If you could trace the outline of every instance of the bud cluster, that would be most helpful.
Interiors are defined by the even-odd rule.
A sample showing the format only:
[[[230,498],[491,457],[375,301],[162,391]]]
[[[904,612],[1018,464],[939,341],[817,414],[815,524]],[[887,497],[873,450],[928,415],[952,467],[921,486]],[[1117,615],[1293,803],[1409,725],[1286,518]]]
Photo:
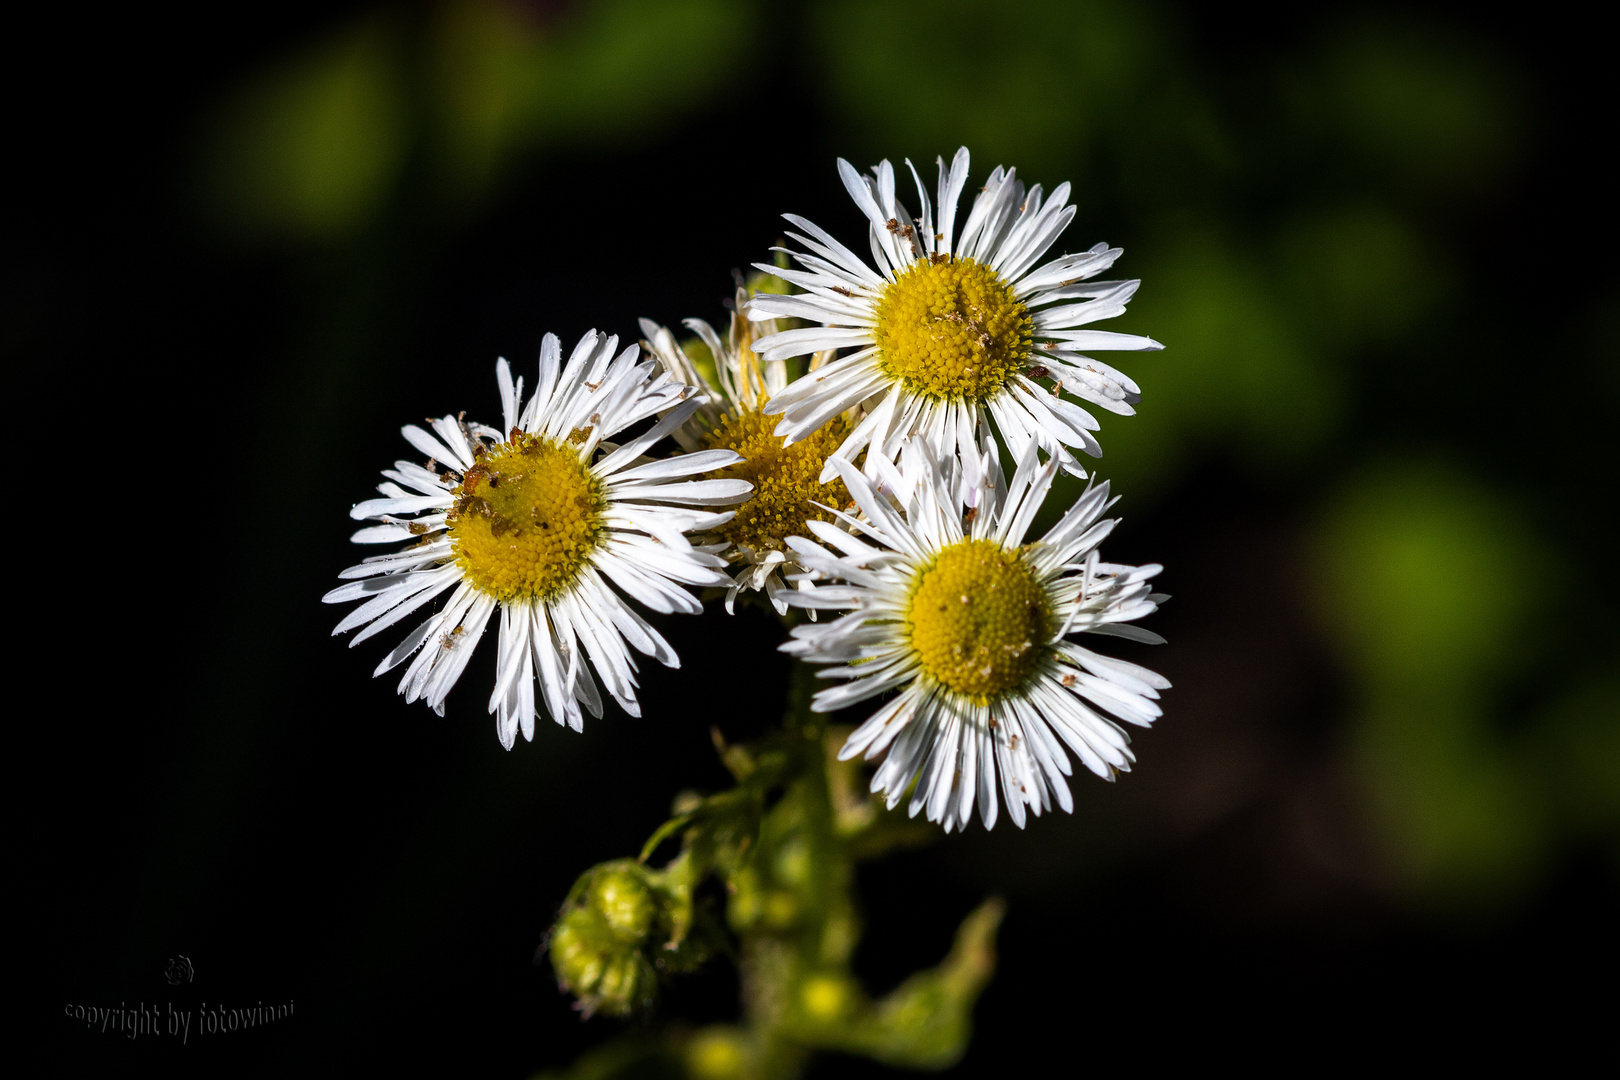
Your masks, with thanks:
[[[629,860],[620,860],[595,866],[579,879],[552,931],[550,941],[551,962],[561,987],[576,996],[585,1013],[602,1012],[611,1015],[624,1015],[650,1005],[656,998],[657,970],[649,949],[661,947],[660,932],[669,923],[649,871]]]

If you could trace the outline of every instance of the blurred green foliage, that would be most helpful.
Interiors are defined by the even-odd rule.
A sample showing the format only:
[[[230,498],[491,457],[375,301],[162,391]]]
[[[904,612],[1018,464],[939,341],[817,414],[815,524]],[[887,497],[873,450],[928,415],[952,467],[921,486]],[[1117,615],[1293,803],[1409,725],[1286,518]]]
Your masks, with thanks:
[[[1614,845],[1616,831],[1620,828],[1620,675],[1620,656],[1615,656],[1605,674],[1555,693],[1548,702],[1542,703],[1525,740],[1528,749],[1542,765],[1541,790],[1548,812],[1567,840],[1579,843],[1606,842]],[[1620,851],[1614,852],[1620,864]]]
[[[1341,137],[1359,163],[1418,194],[1448,199],[1500,184],[1520,152],[1524,136],[1523,91],[1508,64],[1484,43],[1457,32],[1412,23],[1388,27],[1368,22],[1338,27],[1322,55],[1313,58],[1310,72],[1302,77],[1298,101],[1304,123]]]
[[[370,18],[280,63],[244,88],[225,106],[207,165],[204,194],[226,226],[255,236],[321,238],[343,235],[368,224],[379,215],[408,153],[409,130],[400,35],[385,19]]]
[[[1553,623],[1571,584],[1569,572],[1511,502],[1465,474],[1427,462],[1391,461],[1340,492],[1321,519],[1316,566],[1320,618],[1333,632],[1359,687],[1361,716],[1352,753],[1401,887],[1412,897],[1445,908],[1492,909],[1517,896],[1560,851],[1560,840],[1591,841],[1620,825],[1620,704],[1611,670],[1587,684],[1547,693],[1528,719],[1503,715],[1503,691],[1540,659],[1525,640]]]
[[[1130,267],[1152,284],[1134,304],[1132,316],[1163,340],[1177,342],[1175,362],[1154,360],[1139,382],[1154,389],[1128,423],[1106,424],[1105,457],[1097,468],[1136,504],[1171,483],[1210,446],[1241,456],[1263,474],[1298,469],[1308,451],[1321,448],[1337,433],[1345,402],[1342,372],[1328,364],[1286,304],[1262,262],[1236,242],[1189,230],[1178,235],[1173,251],[1142,259],[1149,267]],[[1047,513],[1078,495],[1079,482],[1072,482]]]
[[[663,122],[724,88],[745,59],[754,34],[755,8],[741,0],[615,0],[575,5],[550,22],[539,21],[518,5],[478,0],[459,0],[442,6],[442,24],[432,36],[433,119],[440,142],[438,158],[462,188],[476,190],[488,184],[513,155],[539,145],[572,141],[613,142],[644,137]]]
[[[887,4],[844,0],[813,6],[812,18],[819,51],[829,65],[825,92],[870,157],[911,157],[921,166],[965,143],[983,168],[995,160],[1015,164],[1028,175],[1067,175],[1082,157],[1116,135],[1160,85],[1167,56],[1152,7],[1128,3],[1059,3],[1025,0],[988,4],[971,0],[903,0]]]
[[[612,0],[570,6],[548,19],[520,4],[491,0],[448,0],[431,8],[425,30],[405,17],[405,8],[370,16],[269,65],[223,104],[203,156],[203,197],[225,229],[254,236],[332,243],[350,238],[384,213],[413,157],[444,187],[444,207],[478,201],[524,153],[545,145],[616,142],[641,137],[720,90],[745,58],[755,19],[754,7],[743,0]]]
[[[1502,683],[1523,668],[1522,634],[1550,607],[1561,575],[1522,522],[1499,504],[1488,490],[1465,476],[1424,464],[1394,461],[1342,492],[1324,517],[1317,574],[1320,612],[1359,683],[1365,714],[1355,748],[1361,773],[1391,845],[1395,863],[1406,884],[1421,892],[1454,894],[1474,902],[1510,891],[1524,881],[1542,855],[1545,815],[1535,796],[1536,763],[1493,726],[1489,709]]]
[[[1303,330],[1326,347],[1342,350],[1394,347],[1435,308],[1450,287],[1450,273],[1410,223],[1390,206],[1366,201],[1302,211],[1295,219],[1281,224],[1274,242],[1274,260],[1289,312],[1303,323]]]

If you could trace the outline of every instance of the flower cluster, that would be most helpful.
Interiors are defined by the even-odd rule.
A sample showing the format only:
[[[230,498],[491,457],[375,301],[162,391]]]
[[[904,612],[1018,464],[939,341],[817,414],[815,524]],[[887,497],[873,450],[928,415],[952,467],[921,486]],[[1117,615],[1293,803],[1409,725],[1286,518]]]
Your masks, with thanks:
[[[1046,196],[998,166],[956,226],[970,162],[965,148],[939,167],[933,200],[913,167],[917,212],[900,202],[889,161],[864,176],[840,160],[842,181],[867,221],[871,264],[810,220],[786,214],[801,250],[781,250],[781,265],[758,264],[772,288],[738,289],[725,336],[701,319],[686,319],[689,341],[644,318],[642,347],[591,331],[564,361],[557,337],[544,338],[532,395],[500,360],[501,428],[446,417],[402,433],[427,462],[396,461],[376,497],[353,507],[357,543],[409,543],[344,571],[326,602],[364,601],[336,626],[362,641],[427,608],[430,613],[377,665],[377,675],[408,662],[399,692],[439,710],[497,613],[496,680],[488,705],[503,746],[532,737],[539,712],[578,731],[585,711],[602,716],[603,693],[637,716],[637,653],[676,667],[676,652],[640,611],[699,613],[694,587],[724,588],[726,609],[756,593],[796,624],[783,648],[834,682],[813,699],[816,712],[831,712],[886,695],[841,751],[877,764],[871,791],[951,830],[978,816],[990,828],[1004,807],[1017,825],[1055,804],[1070,810],[1071,757],[1104,778],[1134,761],[1122,723],[1146,726],[1158,716],[1162,676],[1078,644],[1081,633],[1159,641],[1131,624],[1163,600],[1147,584],[1160,568],[1103,563],[1098,547],[1111,530],[1109,484],[1093,482],[1041,538],[1028,535],[1059,474],[1087,477],[1074,450],[1098,455],[1097,420],[1080,402],[1126,416],[1141,397],[1135,381],[1089,353],[1160,348],[1152,339],[1090,328],[1123,311],[1139,282],[1096,280],[1122,253],[1105,245],[1047,258],[1075,212],[1065,183]]]

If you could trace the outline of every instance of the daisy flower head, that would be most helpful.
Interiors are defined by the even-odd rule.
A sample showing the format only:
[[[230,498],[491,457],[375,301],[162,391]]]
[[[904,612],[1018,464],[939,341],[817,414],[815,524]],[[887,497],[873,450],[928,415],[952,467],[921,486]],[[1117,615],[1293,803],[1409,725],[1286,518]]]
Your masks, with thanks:
[[[998,818],[998,788],[1016,825],[1056,804],[1072,812],[1067,747],[1089,770],[1109,780],[1135,760],[1120,721],[1146,728],[1162,713],[1156,701],[1169,682],[1145,667],[1100,655],[1070,638],[1077,633],[1110,635],[1157,643],[1159,636],[1127,624],[1154,611],[1164,597],[1150,592],[1149,582],[1162,567],[1102,563],[1098,547],[1117,522],[1100,517],[1111,504],[1106,483],[1091,485],[1046,536],[1026,545],[1024,537],[1059,468],[1055,458],[1039,463],[1034,445],[1028,447],[1010,483],[1005,483],[991,442],[966,463],[920,445],[906,448],[904,478],[888,485],[900,496],[895,504],[846,461],[836,463],[864,517],[845,521],[852,531],[812,522],[817,540],[794,539],[795,555],[819,583],[792,596],[794,604],[849,612],[832,622],[796,627],[783,650],[808,662],[838,665],[820,673],[841,683],[814,696],[813,709],[829,713],[889,691],[897,692],[849,737],[839,757],[880,761],[870,787],[893,807],[912,789],[909,810],[949,829],[966,827],[976,805],[986,829]],[[980,496],[965,509],[959,495],[974,487]],[[954,471],[975,472],[967,484]]]
[[[728,450],[738,455],[738,462],[719,471],[718,475],[750,482],[753,491],[711,535],[735,571],[725,602],[731,612],[740,591],[763,591],[779,613],[787,612],[785,574],[799,569],[786,540],[806,533],[808,521],[834,521],[830,506],[848,507],[850,497],[841,479],[824,475],[828,458],[847,436],[852,425],[842,413],[830,417],[818,428],[790,444],[774,432],[779,420],[765,411],[770,401],[791,385],[787,364],[763,364],[753,346],[761,335],[775,332],[775,320],[756,322],[746,317],[747,292],[739,287],[727,337],[723,339],[708,322],[696,318],[683,321],[713,357],[713,378],[692,362],[669,329],[644,318],[640,324],[647,346],[676,380],[705,387],[710,397],[674,435],[689,452]],[[809,364],[812,374],[831,356],[819,353]]]
[[[766,411],[783,415],[778,431],[790,441],[803,437],[846,408],[866,400],[871,410],[843,441],[837,456],[847,460],[869,447],[866,473],[877,476],[877,460],[892,461],[915,434],[948,453],[974,454],[993,425],[1015,462],[1035,445],[1073,474],[1085,476],[1071,448],[1099,456],[1096,418],[1063,394],[1129,416],[1141,393],[1131,378],[1085,354],[1105,350],[1151,350],[1163,347],[1148,337],[1090,329],[1092,323],[1121,314],[1140,281],[1093,281],[1123,253],[1104,244],[1041,262],[1075,214],[1066,181],[1045,198],[1039,184],[1027,189],[1011,169],[994,169],[956,232],[957,205],[968,179],[969,153],[964,146],[947,166],[941,157],[934,203],[908,160],[920,207],[915,216],[896,197],[895,171],[886,159],[865,177],[842,158],[837,162],[842,182],[869,222],[871,265],[807,218],[784,215],[800,231],[788,234],[807,250],[789,252],[798,269],[768,268],[803,291],[790,296],[757,294],[749,307],[753,317],[794,317],[817,325],[774,333],[756,344],[767,362],[832,348],[854,350],[775,396]]]
[[[496,684],[488,703],[502,744],[511,749],[518,731],[531,740],[540,702],[554,721],[580,731],[583,709],[600,718],[603,702],[591,669],[625,712],[638,716],[635,650],[676,668],[677,654],[625,597],[659,612],[698,613],[702,605],[683,586],[725,584],[721,559],[692,545],[686,533],[716,528],[731,516],[720,508],[745,498],[749,485],[737,479],[685,479],[736,462],[737,454],[722,449],[652,460],[643,456],[701,407],[702,395],[612,338],[592,332],[583,337],[564,364],[557,337],[544,337],[535,392],[526,401],[504,358],[496,365],[504,418],[500,430],[447,416],[402,432],[428,464],[396,461],[377,497],[354,506],[352,518],[380,522],[357,531],[355,543],[412,542],[404,549],[367,559],[339,575],[349,582],[325,595],[326,603],[364,600],[337,625],[334,634],[364,626],[351,646],[398,623],[450,593],[376,668],[378,676],[414,656],[398,688],[408,701],[423,699],[439,713],[488,623],[499,613]],[[618,446],[604,440],[655,416],[651,426]]]

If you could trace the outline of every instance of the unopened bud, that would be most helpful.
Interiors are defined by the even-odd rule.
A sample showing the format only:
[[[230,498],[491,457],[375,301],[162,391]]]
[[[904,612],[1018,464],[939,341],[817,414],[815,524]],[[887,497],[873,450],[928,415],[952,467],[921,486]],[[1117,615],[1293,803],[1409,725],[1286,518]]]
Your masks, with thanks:
[[[638,951],[612,956],[595,991],[593,1007],[612,1015],[623,1015],[648,1007],[654,1002],[657,992],[657,975],[649,961]]]
[[[587,905],[599,915],[606,926],[622,943],[639,946],[652,930],[657,911],[655,899],[638,866],[610,864],[597,869],[587,892]]]
[[[685,1047],[684,1057],[688,1072],[696,1080],[732,1080],[742,1074],[746,1061],[746,1042],[736,1027],[716,1026],[698,1031]]]
[[[605,919],[592,907],[576,907],[564,914],[555,927],[549,944],[553,968],[562,987],[575,995],[588,1012],[601,1011],[610,1015],[623,1015],[650,1004],[656,993],[656,973],[636,945],[625,943],[608,925]]]
[[[622,1015],[651,1004],[657,993],[657,974],[648,952],[655,952],[662,939],[660,928],[665,921],[658,896],[648,880],[648,871],[632,861],[620,860],[593,867],[577,882],[569,903],[555,925],[550,940],[551,961],[561,986],[579,999],[582,1009]]]
[[[859,997],[858,989],[847,976],[835,974],[817,974],[806,978],[800,987],[799,1004],[806,1018],[813,1023],[827,1024],[836,1021],[848,1013]]]

